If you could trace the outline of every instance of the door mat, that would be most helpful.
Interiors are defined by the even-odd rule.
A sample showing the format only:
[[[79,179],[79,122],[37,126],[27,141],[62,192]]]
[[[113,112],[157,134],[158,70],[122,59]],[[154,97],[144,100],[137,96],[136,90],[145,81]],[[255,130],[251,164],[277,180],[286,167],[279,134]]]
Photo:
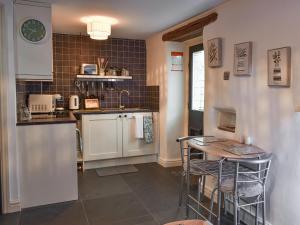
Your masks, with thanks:
[[[129,173],[138,172],[138,170],[135,166],[131,165],[125,165],[121,166],[117,166],[101,168],[96,169],[97,174],[101,177],[106,176],[116,175],[121,174]]]

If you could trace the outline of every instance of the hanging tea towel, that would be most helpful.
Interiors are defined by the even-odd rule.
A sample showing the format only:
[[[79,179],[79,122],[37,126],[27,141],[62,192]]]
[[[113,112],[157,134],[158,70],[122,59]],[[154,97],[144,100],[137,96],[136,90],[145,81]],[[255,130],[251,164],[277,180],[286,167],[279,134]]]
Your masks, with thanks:
[[[144,116],[143,121],[144,137],[145,142],[148,144],[153,143],[153,125],[152,116]]]
[[[143,115],[139,115],[135,116],[135,123],[136,121],[135,128],[135,137],[138,139],[142,139],[144,138],[144,134],[143,127],[144,127],[143,122]]]

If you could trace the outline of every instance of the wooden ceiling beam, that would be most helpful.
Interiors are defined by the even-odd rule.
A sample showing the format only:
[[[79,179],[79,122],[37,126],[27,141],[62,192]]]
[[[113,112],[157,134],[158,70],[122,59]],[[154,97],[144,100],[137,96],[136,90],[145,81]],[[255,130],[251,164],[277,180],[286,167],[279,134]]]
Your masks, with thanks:
[[[192,32],[188,34],[184,35],[177,39],[175,39],[172,41],[178,42],[182,42],[198,37],[202,36],[203,32],[203,29],[198,29],[200,30],[196,30],[195,32]]]
[[[195,37],[200,36],[202,35],[204,26],[205,26],[217,20],[218,14],[214,12],[214,13],[211,14],[205,17],[203,17],[185,25],[181,27],[167,33],[166,33],[162,36],[162,40],[165,41],[176,41],[180,42],[188,40]]]

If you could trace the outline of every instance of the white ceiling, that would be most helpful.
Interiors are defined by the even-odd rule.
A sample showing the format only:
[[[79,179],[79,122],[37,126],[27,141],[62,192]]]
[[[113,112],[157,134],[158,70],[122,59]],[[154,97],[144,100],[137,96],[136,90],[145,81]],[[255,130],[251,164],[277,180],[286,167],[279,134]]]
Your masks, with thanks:
[[[81,34],[86,34],[86,26],[79,19],[84,16],[95,15],[110,16],[119,20],[119,24],[112,26],[112,37],[144,39],[155,33],[166,29],[216,6],[227,0],[45,0],[48,2],[53,3],[53,31],[59,33]]]

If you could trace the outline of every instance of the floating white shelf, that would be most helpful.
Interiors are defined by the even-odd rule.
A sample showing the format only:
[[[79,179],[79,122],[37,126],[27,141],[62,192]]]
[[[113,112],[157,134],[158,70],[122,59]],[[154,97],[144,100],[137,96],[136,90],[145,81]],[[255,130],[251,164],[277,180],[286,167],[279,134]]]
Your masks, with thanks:
[[[108,76],[92,75],[77,75],[77,79],[80,80],[85,80],[89,81],[87,80],[98,81],[116,81],[131,80],[132,78],[132,76]]]

